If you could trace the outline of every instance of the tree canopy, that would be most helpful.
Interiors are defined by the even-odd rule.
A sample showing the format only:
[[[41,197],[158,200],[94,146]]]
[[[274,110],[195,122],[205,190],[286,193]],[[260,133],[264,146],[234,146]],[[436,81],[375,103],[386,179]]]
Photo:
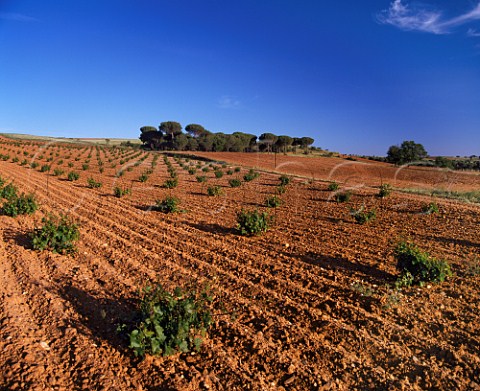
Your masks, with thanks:
[[[140,128],[140,130],[142,134],[150,132],[155,132],[159,130],[156,127],[152,126],[144,126]]]
[[[159,127],[160,131],[161,131],[170,136],[172,140],[177,135],[181,134],[182,132],[182,127],[179,122],[172,121],[168,121],[166,122],[162,122]]]
[[[202,125],[196,124],[190,124],[185,127],[185,131],[189,134],[194,137],[198,137],[203,135],[207,132],[208,132]]]
[[[400,165],[410,163],[416,161],[422,160],[428,156],[427,152],[422,144],[415,143],[414,141],[404,141],[400,146],[396,145],[391,145],[387,152],[387,161],[395,164]]]
[[[287,149],[287,147],[292,145],[293,141],[293,138],[289,136],[283,135],[280,136],[279,135],[275,144],[278,148],[279,150],[283,150],[284,153],[286,153]]]

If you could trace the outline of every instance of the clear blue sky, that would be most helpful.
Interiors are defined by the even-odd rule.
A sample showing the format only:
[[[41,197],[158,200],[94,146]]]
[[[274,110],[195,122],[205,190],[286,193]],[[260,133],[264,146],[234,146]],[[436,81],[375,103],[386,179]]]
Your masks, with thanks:
[[[412,139],[423,144],[431,155],[480,155],[480,2],[476,0],[421,0],[360,0],[329,1],[325,0],[63,0],[0,0],[0,132],[16,132],[73,137],[138,137],[141,125],[157,126],[163,121],[174,120],[182,124],[199,123],[211,131],[285,134],[314,137],[317,146],[347,153],[384,155],[390,145]]]

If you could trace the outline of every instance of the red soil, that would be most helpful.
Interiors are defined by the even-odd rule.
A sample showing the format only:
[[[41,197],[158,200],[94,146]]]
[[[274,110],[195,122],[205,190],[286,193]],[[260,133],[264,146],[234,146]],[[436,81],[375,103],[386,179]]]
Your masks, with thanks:
[[[153,153],[136,167],[132,166],[142,155],[123,164],[134,168],[117,179],[111,152],[99,151],[105,170],[99,173],[95,149],[47,148],[3,141],[0,153],[10,155],[9,161],[0,161],[1,178],[13,180],[21,191],[34,192],[41,206],[34,216],[0,217],[0,370],[0,389],[17,390],[58,390],[77,389],[100,390],[247,390],[480,389],[479,276],[472,267],[480,252],[479,206],[437,199],[441,213],[427,216],[420,211],[431,198],[397,193],[383,200],[375,197],[380,179],[400,188],[415,185],[466,188],[478,185],[477,174],[451,174],[425,169],[405,169],[393,184],[395,168],[383,164],[341,166],[331,175],[332,169],[345,160],[277,156],[277,170],[316,179],[314,184],[299,176],[282,197],[283,205],[269,213],[275,214],[275,225],[263,236],[247,238],[235,234],[235,214],[241,207],[263,209],[264,199],[275,191],[279,175],[265,172],[257,179],[238,188],[228,187],[229,174],[218,180],[208,171],[208,184],[201,184],[170,158],[179,175],[179,187],[170,191],[160,187],[168,176],[162,156],[146,184],[137,180],[141,173],[152,165]],[[136,291],[149,281],[158,281],[170,289],[191,282],[210,282],[227,313],[216,307],[215,321],[199,353],[137,360],[116,327],[131,320],[137,300]],[[396,291],[391,287],[398,275],[392,250],[400,238],[410,238],[423,249],[450,262],[456,275],[444,283]],[[28,235],[48,212],[68,213],[80,222],[81,237],[75,257],[31,250]],[[369,185],[358,189],[348,205],[334,203],[322,180]],[[206,154],[231,163],[273,169],[270,155]],[[185,213],[166,215],[149,210],[152,204],[169,193],[181,198]],[[377,220],[365,225],[355,224],[348,209],[363,206],[377,210]],[[133,188],[131,197],[114,198],[112,188],[119,184]],[[223,186],[224,196],[207,197],[205,187],[212,184]],[[20,164],[24,151],[35,154],[26,159],[40,162],[36,170]],[[88,189],[85,182],[90,175],[104,185],[99,189]],[[67,171],[75,169],[81,176],[77,182],[65,181]],[[59,177],[51,175],[60,158],[65,173]],[[50,174],[38,171],[44,163],[53,165]],[[92,156],[87,171],[81,169],[90,152]],[[53,162],[45,162],[53,151]]]
[[[404,188],[440,189],[452,191],[480,189],[480,172],[455,171],[447,169],[415,166],[404,166],[398,167],[390,164],[371,161],[366,159],[358,158],[354,161],[336,157],[327,158],[323,157],[297,156],[278,154],[270,154],[260,153],[256,154],[234,153],[205,153],[199,152],[195,155],[232,163],[248,165],[271,171],[294,174],[306,178],[341,182],[347,186],[351,186],[356,188],[366,186],[378,186],[382,183],[390,183],[393,187]]]

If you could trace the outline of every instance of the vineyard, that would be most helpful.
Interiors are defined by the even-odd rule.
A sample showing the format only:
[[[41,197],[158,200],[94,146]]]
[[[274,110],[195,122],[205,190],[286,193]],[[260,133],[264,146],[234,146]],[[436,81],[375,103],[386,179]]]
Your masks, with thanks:
[[[480,175],[469,172],[450,172],[422,167],[396,168],[386,164],[333,158],[231,153],[199,153],[195,156],[166,154],[122,147],[41,142],[0,138],[1,215],[0,270],[0,389],[11,390],[114,390],[265,390],[480,389],[479,291],[480,287],[480,207],[475,203],[436,196],[433,189],[473,194],[480,189]],[[208,287],[209,328],[202,334],[199,349],[182,346],[168,354],[144,354],[130,334],[139,324],[139,305],[145,288],[159,285],[172,294],[164,296],[172,302],[176,287],[198,292]],[[399,243],[413,243],[434,259],[447,261],[452,272],[441,281],[406,283],[397,267]],[[423,187],[422,195],[407,191]]]

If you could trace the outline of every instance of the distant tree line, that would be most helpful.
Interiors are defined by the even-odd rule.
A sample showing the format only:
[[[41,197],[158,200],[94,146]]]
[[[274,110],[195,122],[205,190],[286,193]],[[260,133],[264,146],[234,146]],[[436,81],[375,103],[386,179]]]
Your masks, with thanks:
[[[416,166],[435,167],[446,168],[454,170],[473,170],[480,171],[480,156],[472,155],[468,157],[463,157],[457,156],[456,158],[450,157],[438,156],[434,158],[428,156],[427,152],[422,144],[415,143],[414,141],[405,141],[400,145],[393,145],[388,149],[386,157],[376,156],[363,156],[361,157],[376,161],[392,163],[396,165],[401,165],[414,163]]]
[[[440,156],[436,157],[434,161],[435,166],[445,168],[456,170],[473,170],[480,171],[480,159],[476,156],[473,155],[467,158],[448,158]]]
[[[215,133],[207,130],[201,125],[197,124],[190,124],[185,127],[184,132],[180,123],[172,121],[162,122],[158,128],[151,126],[144,126],[140,128],[141,133],[139,137],[143,144],[144,148],[156,150],[198,151],[213,152],[254,152],[258,151],[273,152],[285,152],[300,148],[307,152],[315,140],[310,137],[304,137],[298,138],[285,135],[276,135],[272,133],[263,133],[258,137],[253,134],[238,132],[231,134],[227,134],[219,132]]]

